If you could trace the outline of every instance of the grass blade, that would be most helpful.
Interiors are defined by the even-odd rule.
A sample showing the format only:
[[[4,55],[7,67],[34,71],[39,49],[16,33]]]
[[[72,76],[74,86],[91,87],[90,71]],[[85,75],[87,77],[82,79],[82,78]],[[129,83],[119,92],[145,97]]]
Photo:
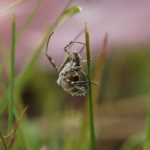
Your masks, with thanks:
[[[100,52],[99,56],[96,62],[96,65],[94,73],[93,80],[98,86],[93,86],[93,105],[98,99],[98,97],[100,92],[101,78],[103,71],[104,62],[105,58],[105,54],[107,42],[108,35],[106,33],[105,35],[101,51]],[[75,147],[73,142],[72,150],[73,149],[77,149],[81,150],[84,149],[88,149],[89,145],[88,144],[89,138],[88,134],[89,126],[89,105],[88,101],[89,97],[87,95],[86,101],[87,103],[85,104],[84,113],[84,119],[82,121],[81,125],[80,134],[78,140],[77,139],[76,144],[77,146]]]
[[[144,150],[150,150],[150,104],[149,102],[148,114],[147,118],[147,122],[146,126],[147,126],[146,134],[145,143]]]
[[[94,125],[93,110],[93,106],[92,91],[92,82],[91,67],[91,62],[90,58],[91,60],[90,50],[89,35],[87,25],[85,22],[85,32],[86,46],[87,62],[88,71],[89,87],[89,107],[90,111],[89,109],[90,115],[90,126],[91,140],[91,144],[92,150],[96,150],[95,135],[94,129]]]
[[[15,57],[14,59],[15,55],[15,14],[13,14],[12,21],[12,43],[11,58],[11,74],[10,89],[10,96],[9,111],[9,119],[8,117],[9,121],[8,119],[9,125],[9,131],[10,133],[13,127],[13,106],[14,90],[14,73],[15,65],[14,67],[15,63]]]
[[[6,8],[1,11],[0,12],[0,17],[11,11],[11,10],[15,8],[24,2],[28,0],[20,0],[16,2]]]
[[[5,150],[9,150],[5,140],[2,132],[0,128],[0,136],[2,141],[5,148]]]

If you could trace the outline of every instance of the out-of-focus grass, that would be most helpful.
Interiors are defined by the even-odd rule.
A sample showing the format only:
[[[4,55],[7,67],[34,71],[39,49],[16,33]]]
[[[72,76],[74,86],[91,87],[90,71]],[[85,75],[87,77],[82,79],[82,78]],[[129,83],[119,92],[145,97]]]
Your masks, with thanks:
[[[144,140],[143,133],[141,134],[142,133],[138,134],[137,134],[130,137],[122,146],[120,150],[133,150],[137,147],[143,144]]]
[[[4,137],[2,132],[0,128],[0,136],[2,141],[5,148],[5,150],[9,150]]]
[[[8,130],[10,133],[13,128],[13,113],[14,101],[13,103],[14,99],[14,82],[15,66],[15,30],[16,26],[15,28],[16,21],[15,14],[13,14],[12,21],[12,35],[11,39],[12,37],[11,41],[12,39],[11,54],[11,73],[10,88],[10,95],[9,110],[9,111],[8,126],[9,124],[9,126]]]
[[[24,134],[23,129],[20,121],[19,125],[19,129],[20,135],[24,145],[25,149],[25,150],[29,150],[29,149],[26,138]],[[5,81],[1,78],[3,77],[0,77],[0,81],[4,90],[6,94],[8,100],[10,98],[8,89],[7,88]],[[19,116],[15,107],[13,107],[13,114],[17,123],[18,119],[19,121]]]

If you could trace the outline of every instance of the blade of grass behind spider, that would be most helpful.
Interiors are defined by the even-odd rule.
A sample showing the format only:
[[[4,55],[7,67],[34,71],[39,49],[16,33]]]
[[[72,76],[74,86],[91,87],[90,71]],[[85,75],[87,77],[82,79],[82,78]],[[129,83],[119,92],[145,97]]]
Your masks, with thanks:
[[[89,35],[87,25],[85,22],[85,32],[86,46],[87,62],[88,71],[88,75],[89,83],[88,81],[89,85],[89,108],[90,116],[89,114],[90,118],[90,130],[91,142],[91,146],[92,150],[96,150],[95,136],[94,125],[94,121],[93,110],[93,106],[92,91],[92,85],[91,80],[92,82],[91,67],[91,62],[90,58],[91,60],[90,50]]]
[[[23,32],[33,18],[40,4],[41,0],[38,0],[38,1],[35,7],[26,21],[23,26],[20,30],[15,39],[15,43],[17,43],[21,36]],[[5,66],[10,55],[11,50],[10,48],[6,55],[0,67],[0,76]]]
[[[2,132],[0,128],[0,136],[2,141],[5,148],[5,150],[9,150],[4,137]]]
[[[105,54],[107,42],[108,35],[106,33],[105,35],[101,51],[100,52],[99,56],[96,62],[96,65],[93,77],[93,81],[99,86],[93,86],[93,103],[94,101],[93,105],[98,99],[98,98],[100,91],[101,78],[103,71],[104,62],[105,58]],[[88,139],[89,122],[89,107],[88,98],[87,96],[86,101],[87,103],[85,104],[84,113],[84,119],[82,120],[81,129],[80,129],[81,131],[76,145],[78,146],[73,150],[77,149],[81,150],[86,149],[88,149],[89,145],[88,144],[89,142],[88,141],[89,137]],[[73,145],[72,147],[74,147]]]
[[[93,81],[99,86],[94,86],[93,89],[93,98],[94,104],[98,99],[100,91],[101,79],[103,70],[105,55],[106,48],[108,36],[108,34],[105,34],[105,35],[101,51],[98,59],[96,63],[95,72],[94,70]]]
[[[13,14],[12,19],[12,39],[11,54],[11,73],[10,88],[10,97],[9,110],[8,123],[9,127],[8,129],[10,130],[8,130],[10,133],[13,128],[13,109],[14,105],[13,107],[14,103],[13,105],[14,91],[14,76],[15,70],[14,72],[15,68],[15,65],[14,67],[15,63],[15,23],[16,17],[15,19],[15,14]]]
[[[145,140],[144,150],[150,150],[150,103],[149,101],[148,113],[147,117],[147,121],[146,125],[147,127],[146,132],[145,135],[146,133]]]
[[[23,131],[21,121],[19,124],[19,130],[21,137],[22,140],[25,148],[25,150],[29,150],[29,147],[25,136]],[[7,98],[8,100],[10,96],[9,94],[9,91],[8,90],[5,82],[3,78],[1,77],[0,76],[0,81],[2,85],[4,91],[5,91]],[[13,108],[13,112],[16,122],[19,120],[19,116],[15,107]]]

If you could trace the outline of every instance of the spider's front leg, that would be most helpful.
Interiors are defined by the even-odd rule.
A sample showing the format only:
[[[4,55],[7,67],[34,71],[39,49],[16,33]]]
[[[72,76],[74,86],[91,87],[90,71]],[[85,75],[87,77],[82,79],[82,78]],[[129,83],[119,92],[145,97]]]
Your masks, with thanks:
[[[77,43],[81,44],[86,45],[85,43],[75,41],[71,41],[64,47],[64,51],[68,53],[68,49],[67,48],[73,43]]]
[[[56,70],[58,73],[58,68],[55,64],[55,63],[51,57],[47,52],[48,46],[49,41],[51,36],[54,32],[52,32],[49,37],[47,42],[45,54],[52,65]]]

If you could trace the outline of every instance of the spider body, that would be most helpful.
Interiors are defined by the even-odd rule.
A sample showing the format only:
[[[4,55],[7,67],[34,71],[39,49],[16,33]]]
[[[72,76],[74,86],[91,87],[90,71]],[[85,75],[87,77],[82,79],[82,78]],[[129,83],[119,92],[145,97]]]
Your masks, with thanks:
[[[81,67],[82,60],[80,54],[76,52],[78,51],[73,51],[71,55],[73,55],[72,56],[71,60],[67,53],[67,55],[65,61],[64,61],[65,63],[67,59],[67,64],[66,62],[64,67],[63,65],[63,69],[59,70],[59,77],[57,81],[58,85],[61,85],[65,91],[69,92],[72,96],[77,95],[75,96],[81,95],[79,96],[83,95],[84,96],[88,89],[88,79],[86,75],[83,70],[82,65]],[[62,68],[61,66],[60,68]]]
[[[85,44],[80,42],[73,41],[69,42],[69,44],[64,47],[64,50],[66,54],[64,62],[63,62],[59,68],[58,70],[58,68],[55,64],[51,57],[47,52],[48,44],[49,41],[51,36],[53,33],[49,36],[49,37],[46,48],[46,53],[45,53],[50,62],[59,74],[59,77],[57,81],[58,85],[61,85],[65,91],[69,92],[72,96],[79,96],[83,95],[84,96],[88,89],[88,83],[89,81],[87,76],[84,72],[83,70],[82,63],[86,62],[86,60],[82,60],[81,56],[80,54],[83,48],[81,50],[79,54],[75,49],[72,53],[69,52],[67,48],[73,43],[77,43],[82,44],[85,46]],[[94,84],[93,81],[92,83]]]

